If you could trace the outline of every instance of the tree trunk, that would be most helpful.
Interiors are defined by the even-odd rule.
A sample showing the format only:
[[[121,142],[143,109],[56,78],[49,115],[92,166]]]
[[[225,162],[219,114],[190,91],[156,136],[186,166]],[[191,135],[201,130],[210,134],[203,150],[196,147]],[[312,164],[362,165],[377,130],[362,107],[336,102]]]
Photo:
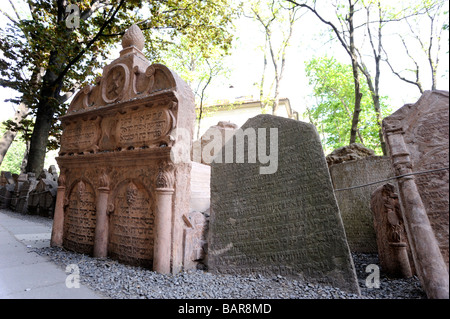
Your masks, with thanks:
[[[37,177],[43,171],[49,135],[53,124],[53,119],[57,106],[56,104],[60,103],[59,99],[59,95],[63,82],[61,71],[64,61],[68,58],[54,49],[50,54],[48,66],[44,75],[39,97],[38,109],[36,115],[35,123],[30,142],[26,171],[35,173]],[[62,23],[65,18],[65,10],[67,4],[65,0],[59,0],[56,2],[57,10],[57,19],[58,23]]]
[[[28,162],[26,167],[26,171],[35,173],[37,177],[42,172],[44,164],[48,140],[53,123],[53,118],[59,102],[59,95],[62,85],[62,80],[56,83],[57,76],[53,70],[58,70],[61,68],[63,57],[59,56],[57,51],[52,51],[50,55],[49,65],[43,78],[43,82],[39,97],[38,109],[36,115],[35,123],[30,142],[30,147],[28,155]]]
[[[353,73],[355,86],[355,100],[353,116],[351,129],[350,136],[350,144],[355,143],[356,141],[357,133],[358,129],[359,117],[361,110],[361,104],[362,94],[360,90],[360,82],[358,68],[357,58],[355,53],[354,32],[353,18],[354,12],[354,4],[349,0],[350,7],[348,20],[349,24],[350,38],[350,46],[349,50],[351,55]]]
[[[53,121],[54,109],[51,107],[50,103],[51,96],[49,94],[41,97],[33,131],[30,142],[30,146],[26,171],[35,173],[37,177],[43,171],[48,140]]]

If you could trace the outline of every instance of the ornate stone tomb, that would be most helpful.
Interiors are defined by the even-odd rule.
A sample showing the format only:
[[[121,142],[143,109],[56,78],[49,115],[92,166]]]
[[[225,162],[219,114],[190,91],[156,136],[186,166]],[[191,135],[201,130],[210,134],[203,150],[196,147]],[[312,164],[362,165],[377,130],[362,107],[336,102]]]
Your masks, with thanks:
[[[401,176],[398,180],[403,217],[408,235],[414,259],[416,270],[426,293],[429,298],[449,298],[449,277],[448,273],[449,253],[449,110],[449,91],[426,91],[415,104],[406,104],[390,116],[383,119],[383,131],[391,155],[392,163],[396,176]],[[410,173],[421,173],[414,175]]]
[[[252,129],[258,132],[250,143],[248,138],[242,138],[239,142],[237,136],[226,143],[221,153],[222,163],[213,162],[211,174],[211,213],[209,229],[208,267],[213,272],[245,274],[249,273],[280,274],[328,284],[349,291],[358,293],[359,289],[351,255],[346,240],[344,228],[334,194],[326,161],[317,131],[313,125],[270,115],[259,115],[247,121],[241,129],[250,137]],[[259,155],[271,153],[277,146],[278,165],[275,173],[261,174],[261,162],[247,160],[243,163],[228,163],[223,158],[222,154],[227,154],[226,147],[235,142],[236,153],[243,146],[244,154],[251,153],[257,148]],[[260,135],[269,132],[278,133],[278,141],[272,140],[264,144]]]
[[[99,257],[108,256],[127,263],[149,267],[161,273],[177,272],[183,269],[183,242],[184,224],[182,216],[189,213],[191,162],[173,161],[172,150],[187,150],[188,159],[191,145],[194,117],[194,96],[187,84],[168,68],[160,64],[151,64],[142,53],[144,38],[139,28],[135,24],[123,36],[121,56],[103,69],[103,76],[96,79],[96,85],[83,88],[74,98],[66,115],[60,118],[64,129],[61,141],[61,149],[57,161],[61,171],[56,204],[51,245],[62,246]]]

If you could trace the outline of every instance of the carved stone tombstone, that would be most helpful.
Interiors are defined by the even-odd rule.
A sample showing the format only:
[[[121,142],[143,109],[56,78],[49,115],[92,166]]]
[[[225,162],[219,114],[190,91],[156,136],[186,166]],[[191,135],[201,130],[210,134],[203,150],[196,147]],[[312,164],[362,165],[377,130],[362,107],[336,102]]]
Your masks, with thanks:
[[[191,165],[189,161],[180,161],[171,153],[186,150],[189,158],[194,118],[194,96],[187,84],[168,68],[160,64],[151,64],[142,53],[144,38],[139,28],[135,24],[123,35],[121,56],[104,68],[102,77],[97,78],[95,85],[84,87],[74,98],[66,114],[60,118],[63,126],[63,134],[61,138],[61,149],[57,161],[61,171],[57,196],[51,244],[100,257],[109,256],[122,262],[149,267],[161,273],[178,272],[183,268],[183,236],[184,224],[182,216],[189,212]]]
[[[391,166],[389,157],[373,156],[368,156],[343,162],[329,166],[330,173],[333,185],[335,190],[343,189],[339,191],[335,191],[337,201],[344,225],[349,246],[352,252],[369,253],[376,253],[378,250],[375,230],[373,224],[373,217],[370,208],[371,193],[381,184],[368,185],[364,187],[350,188],[354,186],[367,184],[393,177],[394,174]]]
[[[403,218],[401,212],[399,200],[394,184],[389,183],[379,186],[372,194],[370,204],[371,209],[373,213],[373,221],[377,239],[378,254],[381,266],[384,272],[392,277],[397,277],[406,278],[411,277],[414,273],[414,266],[405,228]]]
[[[0,181],[0,208],[9,208],[14,191],[15,187],[15,182],[11,172],[7,171],[3,171],[1,172]]]
[[[226,121],[220,121],[215,125],[211,126],[201,137],[200,139],[193,142],[192,153],[192,160],[209,166],[212,160],[216,155],[215,152],[219,152],[227,141],[231,138],[238,127],[236,124]]]
[[[26,179],[22,184],[20,187],[19,192],[18,201],[16,207],[16,211],[24,214],[28,213],[28,201],[30,192],[35,189],[36,185],[38,181],[37,181],[34,173],[27,173],[26,175]]]
[[[213,272],[238,274],[259,273],[272,275],[279,274],[327,284],[352,292],[359,293],[359,289],[351,255],[348,246],[319,136],[314,126],[310,124],[270,115],[260,115],[248,120],[228,143],[227,142],[219,155],[211,165],[211,212],[209,228],[208,257],[208,267]],[[268,153],[276,163],[275,170],[260,170],[268,167],[265,157]],[[227,161],[227,149],[235,144],[234,162]],[[238,160],[241,150],[244,155],[244,161]],[[258,149],[258,162],[254,156]]]
[[[416,270],[426,293],[429,298],[449,298],[449,276],[448,272],[449,254],[449,110],[449,91],[426,91],[416,103],[405,105],[388,117],[383,120],[383,130],[391,156],[393,168],[398,179],[399,192],[405,224],[414,259]],[[421,173],[415,175],[410,173]]]
[[[33,190],[29,192],[28,201],[28,213],[40,215],[46,217],[53,217],[54,211],[54,207],[57,189],[57,182],[52,179],[44,178],[41,177]]]
[[[14,211],[17,211],[17,205],[20,199],[20,189],[23,184],[27,179],[27,174],[21,173],[22,174],[18,175],[17,180],[16,180],[13,194],[9,208]]]

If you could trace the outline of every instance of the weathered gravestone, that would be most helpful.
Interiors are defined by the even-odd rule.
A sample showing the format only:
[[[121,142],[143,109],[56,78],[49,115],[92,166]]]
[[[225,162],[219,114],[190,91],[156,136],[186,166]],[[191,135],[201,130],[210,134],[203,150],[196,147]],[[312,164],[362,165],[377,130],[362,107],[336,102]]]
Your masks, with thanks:
[[[57,189],[57,184],[58,176],[56,172],[56,169],[53,165],[48,168],[50,170],[44,169],[39,176],[36,184],[33,189],[29,192],[27,204],[28,204],[28,213],[31,214],[40,215],[46,217],[53,217],[56,197]]]
[[[415,104],[407,104],[388,117],[383,120],[383,131],[391,155],[393,168],[398,179],[399,193],[401,201],[403,216],[411,247],[417,272],[428,298],[449,298],[449,276],[448,272],[449,254],[449,143],[449,91],[426,91]],[[409,174],[423,172],[415,175]]]
[[[220,156],[222,163],[212,162],[211,183],[211,210],[208,253],[208,266],[211,271],[219,273],[240,274],[256,273],[267,274],[279,274],[332,285],[352,292],[359,293],[357,281],[352,259],[347,243],[344,229],[334,194],[327,166],[318,134],[314,125],[270,115],[259,115],[249,120],[224,147]],[[231,164],[227,159],[227,147],[232,146],[235,141],[236,156]],[[274,170],[260,170],[267,167],[267,153],[277,162]],[[235,160],[243,148],[246,160],[243,164]],[[258,150],[258,162],[253,160],[257,148]],[[270,131],[270,143],[266,136]]]
[[[178,272],[183,268],[183,235],[184,223],[182,216],[189,213],[191,163],[173,162],[171,152],[176,146],[180,150],[187,149],[188,158],[191,145],[193,124],[195,118],[193,93],[184,81],[168,68],[160,64],[151,64],[141,52],[144,46],[144,38],[139,28],[134,24],[123,36],[120,57],[104,68],[102,77],[98,78],[95,85],[85,87],[74,98],[65,116],[61,117],[63,132],[61,139],[61,150],[57,161],[61,170],[56,204],[51,244],[100,257],[109,256],[122,262],[149,267],[161,273]],[[175,133],[178,129],[185,135]]]
[[[22,184],[20,187],[17,205],[16,206],[16,211],[20,213],[24,214],[28,213],[28,201],[30,192],[35,188],[38,181],[37,180],[34,173],[27,173],[27,175],[26,179]]]
[[[15,183],[14,191],[12,196],[10,205],[10,209],[14,211],[17,211],[17,205],[20,199],[20,189],[25,181],[27,180],[27,174],[21,173],[17,178],[17,179]]]
[[[215,125],[211,126],[201,137],[200,139],[193,142],[192,153],[192,160],[209,166],[213,159],[220,151],[226,142],[231,138],[238,127],[237,125],[228,121],[220,121]]]
[[[186,268],[191,269],[199,268],[204,269],[206,268],[207,260],[207,241],[209,210],[206,212],[191,212],[187,215],[182,216],[186,226],[184,233],[185,250],[184,253],[184,264]]]
[[[404,224],[403,218],[401,212],[399,200],[395,184],[387,183],[376,188],[371,197],[370,207],[373,213],[373,221],[376,232],[379,259],[383,272],[392,277],[409,278],[415,273],[413,261]]]
[[[0,181],[0,208],[9,208],[14,191],[15,186],[15,182],[12,174],[8,171],[3,171],[1,172]]]
[[[376,235],[373,222],[373,216],[370,207],[371,193],[381,184],[375,184],[353,188],[354,186],[358,186],[384,180],[394,176],[389,157],[373,156],[369,156],[358,159],[347,161],[332,165],[329,168],[332,181],[335,191],[336,197],[341,214],[345,229],[349,246],[351,251],[365,253],[375,253],[378,251],[377,246]]]
[[[369,156],[375,156],[374,150],[367,148],[363,145],[359,143],[352,143],[349,145],[343,146],[334,150],[328,155],[326,157],[326,161],[329,166],[355,160],[362,159]]]

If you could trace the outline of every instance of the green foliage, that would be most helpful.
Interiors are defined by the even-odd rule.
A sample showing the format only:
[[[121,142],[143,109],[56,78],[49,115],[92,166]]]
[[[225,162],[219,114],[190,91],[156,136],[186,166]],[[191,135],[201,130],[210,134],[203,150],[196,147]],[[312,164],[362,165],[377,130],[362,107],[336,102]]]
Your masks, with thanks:
[[[310,107],[305,114],[317,128],[322,137],[322,143],[327,152],[331,151],[342,146],[348,145],[350,134],[354,102],[354,83],[351,65],[347,65],[337,62],[334,58],[325,57],[321,58],[314,58],[306,63],[306,72],[309,79],[309,84],[313,86],[313,90],[316,100],[316,104]],[[361,103],[361,110],[358,128],[363,141],[357,136],[357,142],[362,143],[367,147],[375,150],[377,154],[382,154],[378,133],[378,127],[376,123],[376,114],[373,107],[373,103],[368,86],[365,80],[361,78],[361,91],[363,95]],[[390,113],[390,109],[386,106],[386,98],[381,98],[383,117]]]
[[[0,166],[0,171],[8,171],[14,174],[20,174],[20,170],[26,148],[26,144],[22,137],[17,135],[15,140],[10,147],[2,162]],[[0,129],[0,133],[1,137],[5,131],[3,124]]]
[[[44,81],[50,81],[49,87],[56,87],[56,94],[50,97],[44,107],[53,109],[53,124],[48,145],[49,150],[58,147],[61,128],[57,119],[66,113],[68,97],[85,84],[92,84],[107,61],[118,56],[111,55],[111,51],[120,44],[121,36],[130,25],[137,23],[142,30],[146,39],[144,53],[150,61],[161,61],[168,50],[191,50],[199,53],[203,58],[207,58],[217,48],[226,53],[231,46],[232,34],[229,29],[232,21],[235,17],[237,8],[228,0],[158,0],[146,1],[142,0],[112,1],[76,1],[81,13],[80,24],[76,29],[67,29],[65,7],[69,2],[60,0],[23,0],[29,9],[28,13],[15,16],[6,15],[10,22],[6,27],[0,29],[0,71],[0,85],[17,91],[18,95],[8,100],[15,103],[25,102],[30,110],[30,116],[23,125],[10,125],[9,129],[20,130],[24,127],[30,127],[30,119],[39,114],[39,102],[43,100]],[[176,46],[183,41],[183,47]]]

